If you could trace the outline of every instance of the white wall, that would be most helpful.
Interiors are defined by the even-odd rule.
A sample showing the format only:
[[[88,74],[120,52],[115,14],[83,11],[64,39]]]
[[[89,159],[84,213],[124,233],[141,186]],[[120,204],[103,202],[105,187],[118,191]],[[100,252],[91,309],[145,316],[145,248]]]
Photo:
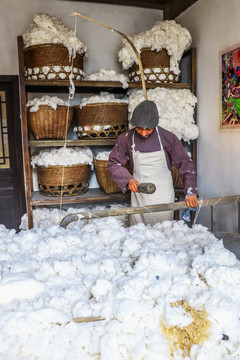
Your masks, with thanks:
[[[239,22],[240,4],[239,0],[199,0],[176,19],[178,23],[188,28],[193,38],[193,44],[197,49],[197,86],[198,108],[198,124],[200,128],[200,136],[198,140],[198,184],[200,195],[204,198],[240,194],[240,163],[239,158],[240,130],[227,130],[223,131],[219,129],[220,119],[221,115],[220,110],[220,88],[219,83],[220,69],[219,52],[240,42],[240,29]],[[219,207],[217,219],[218,229],[222,231],[237,231],[237,215],[236,206],[223,205]],[[198,222],[208,226],[209,224],[209,210],[201,210]]]
[[[71,1],[41,0],[0,0],[0,51],[1,55],[0,70],[0,75],[9,75],[18,74],[17,45],[17,35],[22,35],[32,21],[34,13],[47,13],[59,17],[65,25],[72,29],[74,28],[74,17],[68,15],[73,12],[79,12],[85,15],[110,26],[128,35],[135,34],[148,29],[152,27],[157,20],[162,20],[163,12],[158,10],[125,6],[121,6]],[[93,23],[78,17],[77,36],[86,43],[89,49],[89,56],[84,65],[84,71],[88,74],[97,71],[101,67],[121,71],[121,65],[118,61],[117,54],[121,47],[121,36]]]

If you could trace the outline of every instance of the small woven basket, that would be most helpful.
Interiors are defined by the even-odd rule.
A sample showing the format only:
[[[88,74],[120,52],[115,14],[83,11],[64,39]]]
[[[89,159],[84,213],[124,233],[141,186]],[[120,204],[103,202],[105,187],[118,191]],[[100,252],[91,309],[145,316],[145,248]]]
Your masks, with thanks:
[[[80,195],[84,193],[88,190],[90,177],[91,169],[90,165],[86,164],[78,164],[70,166],[62,166],[58,165],[45,167],[43,166],[37,166],[37,171],[39,187],[39,190],[42,195],[57,197],[55,196],[69,196]],[[63,186],[62,183],[62,173],[63,175]]]
[[[184,185],[180,177],[180,174],[176,166],[173,161],[171,171],[171,173],[173,181],[173,185],[174,189],[183,189],[184,187]]]
[[[77,134],[79,139],[92,139],[111,138],[115,138],[122,133],[128,129],[128,105],[125,103],[118,103],[111,102],[107,103],[94,103],[88,104],[80,109],[79,106],[74,107],[76,116],[77,128]]]
[[[71,74],[71,58],[69,62],[69,56],[68,49],[62,44],[41,44],[24,48],[25,79],[38,80],[64,80],[69,79],[69,75]],[[81,80],[84,76],[83,69],[83,56],[76,52],[76,56],[73,60],[73,79],[77,80]]]
[[[168,54],[166,49],[162,49],[161,51],[152,50],[149,48],[143,48],[141,51],[141,58],[143,69],[144,74],[144,78],[146,82],[155,83],[172,83],[180,81],[180,76],[173,73],[170,69],[170,57]],[[141,82],[141,76],[139,67],[135,62],[129,70],[129,76],[131,82]]]
[[[58,105],[56,110],[46,105],[40,105],[38,112],[30,112],[31,107],[28,107],[27,114],[29,128],[36,140],[45,139],[65,139],[65,138],[70,127],[71,122],[73,117],[73,110],[70,106],[68,111],[68,106]]]
[[[105,193],[109,194],[111,193],[120,192],[121,190],[119,188],[112,179],[110,174],[107,168],[107,165],[108,161],[106,160],[99,160],[95,158],[94,159],[94,166],[97,179],[98,182],[101,189],[105,191]]]

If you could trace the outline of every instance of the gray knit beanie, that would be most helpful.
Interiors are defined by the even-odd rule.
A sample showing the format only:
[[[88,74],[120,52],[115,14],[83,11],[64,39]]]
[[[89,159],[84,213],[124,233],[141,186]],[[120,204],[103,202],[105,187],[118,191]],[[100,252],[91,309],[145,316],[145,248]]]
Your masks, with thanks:
[[[134,126],[145,128],[154,128],[158,125],[159,121],[159,117],[157,108],[156,104],[152,101],[148,100],[144,100],[139,104],[136,107],[133,112],[132,117],[130,123]]]

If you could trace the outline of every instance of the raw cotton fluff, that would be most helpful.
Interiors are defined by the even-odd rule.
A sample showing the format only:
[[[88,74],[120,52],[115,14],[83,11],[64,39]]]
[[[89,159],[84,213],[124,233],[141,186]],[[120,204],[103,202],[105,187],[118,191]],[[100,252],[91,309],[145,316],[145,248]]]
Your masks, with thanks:
[[[128,87],[128,83],[129,79],[126,75],[115,73],[117,72],[113,70],[109,70],[101,68],[99,71],[100,72],[93,73],[85,77],[85,80],[94,81],[118,81],[122,83],[122,86],[124,89]]]
[[[116,103],[128,103],[128,100],[126,99],[119,99],[114,96],[114,94],[112,94],[105,92],[101,92],[100,95],[92,96],[84,98],[81,99],[81,102],[79,106],[81,108],[87,105],[87,104],[98,103],[107,103],[111,102]]]
[[[46,105],[56,110],[58,105],[68,106],[68,102],[61,99],[55,96],[51,97],[47,95],[45,95],[41,98],[34,98],[34,99],[27,102],[27,107],[31,107],[30,112],[36,112],[39,110],[39,106],[42,105]]]
[[[235,255],[225,249],[222,243],[199,224],[190,230],[183,222],[167,221],[152,227],[141,224],[126,228],[114,217],[79,221],[71,224],[71,228],[63,229],[58,224],[64,212],[57,209],[38,209],[34,216],[35,227],[31,230],[23,230],[17,233],[0,225],[0,261],[1,269],[0,292],[0,358],[6,360],[30,359],[35,360],[75,360],[79,359],[90,360],[159,360],[238,360],[240,356],[240,264]],[[168,338],[162,329],[162,325],[167,328],[190,326],[194,320],[191,314],[185,311],[184,303],[197,310],[206,311],[210,325],[206,338],[201,344],[192,344],[188,357],[179,349],[171,348]],[[75,323],[72,319],[89,316],[99,317],[106,320],[87,323]],[[180,306],[172,307],[173,303]]]
[[[32,157],[31,164],[35,169],[36,165],[41,166],[45,166],[45,167],[53,165],[57,165],[70,166],[76,164],[86,164],[93,165],[93,155],[92,150],[88,147],[76,147],[72,148],[68,147],[63,147],[61,148],[53,148],[49,151],[47,150],[43,150],[38,154]]]
[[[159,51],[165,48],[170,56],[170,70],[174,72],[177,76],[180,72],[179,67],[179,61],[180,61],[184,51],[190,46],[192,41],[191,36],[188,30],[175,22],[174,20],[168,20],[164,21],[158,21],[151,29],[132,36],[128,36],[129,38],[134,44],[140,54],[143,48],[151,48],[151,50],[155,50]],[[125,38],[122,40],[123,46],[119,53],[119,61],[122,62],[123,69],[127,69],[131,67],[135,61],[138,65],[138,62],[136,56],[132,48]]]
[[[108,160],[109,158],[109,154],[110,156],[111,151],[105,151],[101,152],[98,152],[97,156],[96,157],[97,160]]]
[[[197,138],[199,134],[199,130],[196,124],[194,124],[194,109],[197,99],[191,92],[190,90],[183,89],[179,90],[162,88],[158,87],[147,91],[148,100],[154,101],[157,106],[159,115],[159,126],[160,126],[172,132],[180,139],[187,141],[192,140]],[[129,112],[129,120],[131,119],[132,113],[137,105],[144,100],[144,98],[142,90],[134,90],[129,93],[129,104],[128,108]]]
[[[87,55],[87,46],[80,40],[76,37],[74,31],[65,26],[60,19],[54,16],[47,14],[35,14],[33,18],[33,23],[29,25],[28,30],[24,33],[23,38],[25,48],[31,46],[40,44],[55,43],[59,43],[64,45],[68,50],[70,59],[73,54],[75,57],[76,53]]]

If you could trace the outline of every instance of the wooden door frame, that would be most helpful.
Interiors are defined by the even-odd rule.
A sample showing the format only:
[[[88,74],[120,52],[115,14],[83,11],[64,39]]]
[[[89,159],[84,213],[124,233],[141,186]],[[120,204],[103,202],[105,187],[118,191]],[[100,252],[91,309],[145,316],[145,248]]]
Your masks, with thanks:
[[[13,176],[14,189],[18,189],[18,192],[15,191],[15,200],[19,205],[17,212],[17,218],[20,219],[22,215],[26,212],[26,207],[24,191],[24,180],[23,165],[22,152],[21,129],[20,113],[19,92],[19,83],[17,75],[0,75],[0,83],[5,83],[10,85],[11,89],[10,100],[9,95],[6,91],[6,102],[11,101],[12,105],[10,108],[7,104],[7,110],[12,120],[13,120],[10,127],[8,123],[8,138],[9,146],[10,168],[17,172],[17,177]],[[15,224],[15,228],[17,231],[19,224]],[[4,168],[1,171],[4,176]],[[19,142],[14,140],[19,139]]]

